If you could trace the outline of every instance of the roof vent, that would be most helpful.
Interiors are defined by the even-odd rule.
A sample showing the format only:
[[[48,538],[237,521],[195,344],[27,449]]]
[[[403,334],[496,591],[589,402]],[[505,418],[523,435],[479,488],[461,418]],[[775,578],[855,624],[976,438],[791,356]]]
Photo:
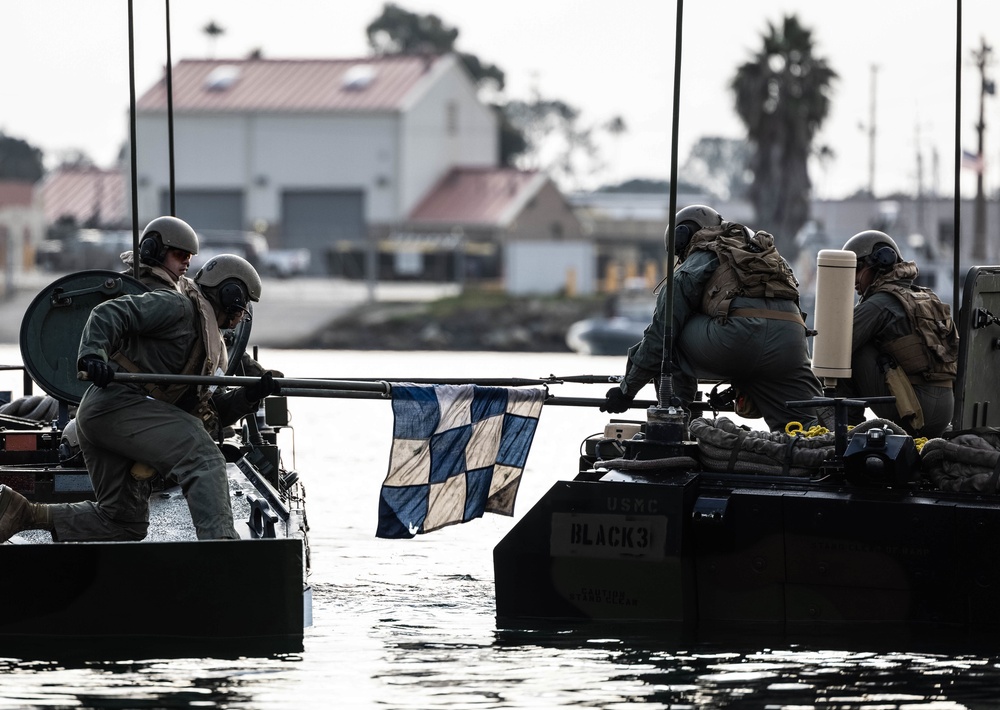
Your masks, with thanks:
[[[214,68],[207,76],[204,83],[204,87],[207,91],[220,92],[225,91],[232,87],[239,77],[240,71],[240,67],[233,65],[221,65]]]
[[[375,67],[369,64],[359,64],[353,66],[345,72],[342,84],[344,90],[355,91],[360,91],[366,89],[374,80],[376,73]]]

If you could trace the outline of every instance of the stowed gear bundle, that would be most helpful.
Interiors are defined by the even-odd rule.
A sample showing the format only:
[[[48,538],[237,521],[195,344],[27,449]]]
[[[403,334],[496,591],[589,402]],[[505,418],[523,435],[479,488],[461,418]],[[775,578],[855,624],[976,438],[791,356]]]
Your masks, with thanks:
[[[835,455],[834,433],[830,432],[815,436],[751,430],[724,417],[712,420],[701,418],[693,419],[690,424],[690,435],[697,441],[701,463],[705,469],[711,471],[809,477],[817,474],[821,466]]]
[[[989,427],[950,433],[941,438],[929,439],[921,449],[921,466],[924,476],[939,489],[949,491],[976,491],[986,493],[1000,493],[1000,431]]]
[[[54,397],[43,395],[33,395],[16,399],[0,406],[0,415],[38,422],[51,421],[58,416],[59,403]]]

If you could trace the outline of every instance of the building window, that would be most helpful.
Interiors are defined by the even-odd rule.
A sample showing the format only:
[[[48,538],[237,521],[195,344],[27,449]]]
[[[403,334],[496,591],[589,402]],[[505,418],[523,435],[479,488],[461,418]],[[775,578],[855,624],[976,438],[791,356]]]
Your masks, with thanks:
[[[447,135],[452,136],[457,135],[458,131],[458,115],[459,111],[457,103],[453,101],[449,101],[446,105],[446,120],[445,120]]]

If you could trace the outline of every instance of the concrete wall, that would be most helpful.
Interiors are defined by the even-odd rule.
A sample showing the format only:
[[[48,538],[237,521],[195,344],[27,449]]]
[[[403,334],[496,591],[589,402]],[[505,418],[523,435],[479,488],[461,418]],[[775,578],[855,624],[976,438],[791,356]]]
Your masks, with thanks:
[[[513,242],[504,245],[504,287],[506,292],[514,295],[567,293],[585,295],[594,293],[596,289],[595,267],[596,263],[594,245],[589,242],[547,241]]]
[[[503,237],[504,240],[554,240],[579,241],[585,239],[582,226],[572,208],[552,181],[540,176],[545,182],[536,194],[525,204],[521,206],[516,218],[508,227]]]

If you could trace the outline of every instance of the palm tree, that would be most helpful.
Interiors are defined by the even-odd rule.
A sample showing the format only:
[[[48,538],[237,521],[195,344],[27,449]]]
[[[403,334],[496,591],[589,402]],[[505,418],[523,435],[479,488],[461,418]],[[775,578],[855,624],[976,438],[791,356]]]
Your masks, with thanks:
[[[793,238],[808,219],[811,184],[807,165],[816,133],[829,113],[831,85],[837,76],[824,59],[814,56],[812,34],[793,15],[785,17],[780,28],[768,22],[769,31],[763,38],[763,48],[752,60],[740,66],[730,86],[734,92],[737,112],[747,129],[752,155],[749,163],[754,176],[748,194],[762,228],[772,232],[780,239],[786,257],[794,259],[797,249]]]

